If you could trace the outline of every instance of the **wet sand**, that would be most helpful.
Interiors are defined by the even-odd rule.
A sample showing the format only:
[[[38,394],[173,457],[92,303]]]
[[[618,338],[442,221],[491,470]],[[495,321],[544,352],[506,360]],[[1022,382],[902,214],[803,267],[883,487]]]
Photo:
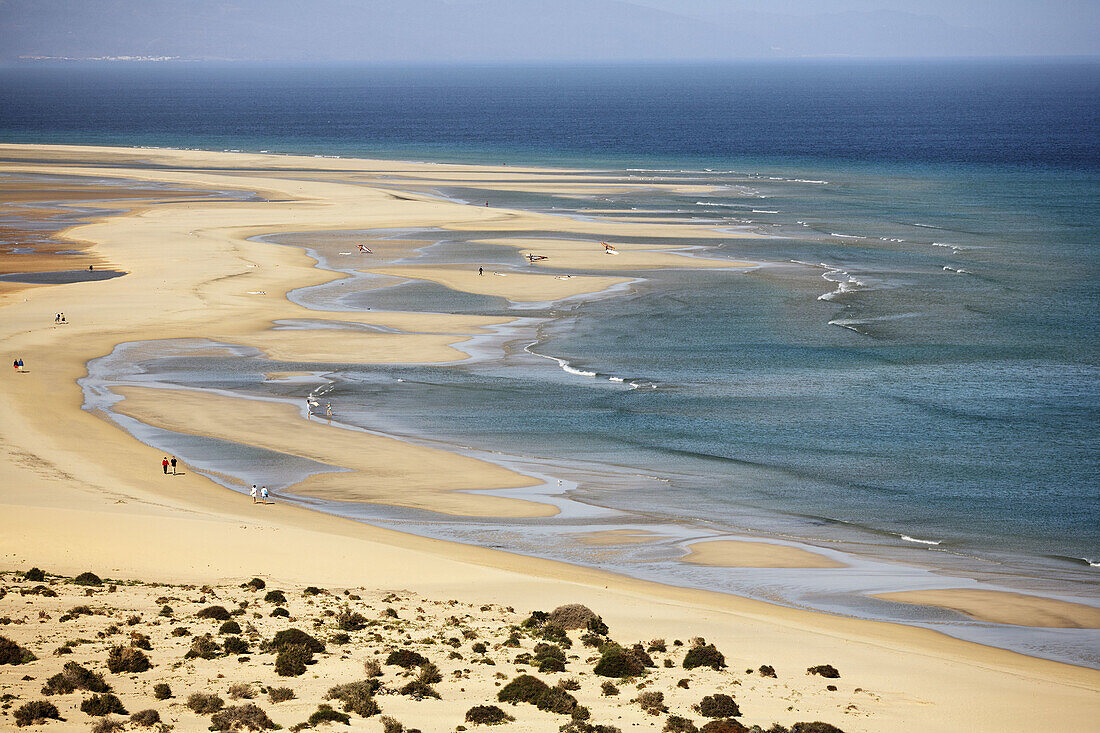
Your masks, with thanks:
[[[722,540],[713,540],[694,543],[688,547],[689,553],[680,561],[694,564],[720,567],[771,568],[837,568],[845,565],[829,557],[798,548],[773,543],[746,541]]]

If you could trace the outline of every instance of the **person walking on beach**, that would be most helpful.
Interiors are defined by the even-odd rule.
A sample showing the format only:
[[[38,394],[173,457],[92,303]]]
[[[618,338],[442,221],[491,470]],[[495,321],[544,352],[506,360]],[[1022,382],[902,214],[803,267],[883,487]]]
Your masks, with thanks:
[[[13,368],[17,373],[20,369],[20,363],[19,359],[17,359],[13,361]]]
[[[483,267],[480,267],[480,265],[478,270],[479,276],[483,276]]]
[[[267,487],[263,486],[261,489],[262,503],[267,504],[268,502],[269,493]]]
[[[258,489],[257,485],[253,484],[251,488],[250,495],[254,504],[258,503],[257,502],[257,497]]]
[[[172,474],[177,476],[177,459],[174,455],[170,460],[170,464],[172,468]]]
[[[168,473],[169,461],[166,455],[162,461],[162,466],[163,472],[166,476]]]
[[[326,415],[329,417],[333,416],[332,415],[332,407],[331,402],[328,403],[326,403]]]

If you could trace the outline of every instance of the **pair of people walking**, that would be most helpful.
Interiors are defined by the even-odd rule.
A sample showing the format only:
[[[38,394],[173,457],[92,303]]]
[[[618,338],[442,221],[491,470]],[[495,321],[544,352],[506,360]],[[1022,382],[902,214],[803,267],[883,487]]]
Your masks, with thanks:
[[[13,367],[16,372],[22,372],[24,367],[24,361],[20,358],[18,358],[13,361]]]
[[[174,455],[170,460],[166,455],[162,461],[162,465],[163,473],[167,476],[169,467],[173,470],[171,471],[172,475],[177,475],[177,459]]]
[[[264,486],[259,489],[259,494],[262,499],[262,504],[268,504],[269,492],[266,486]],[[254,504],[258,503],[257,500],[257,496],[258,492],[257,485],[253,484],[251,489],[250,494]]]

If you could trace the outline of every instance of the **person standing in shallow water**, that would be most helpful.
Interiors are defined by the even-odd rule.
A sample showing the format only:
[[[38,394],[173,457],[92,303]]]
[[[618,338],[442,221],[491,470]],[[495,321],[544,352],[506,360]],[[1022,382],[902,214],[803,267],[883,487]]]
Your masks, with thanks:
[[[174,455],[170,460],[170,464],[172,468],[172,474],[175,475],[177,474],[177,459]]]
[[[165,456],[162,461],[162,466],[163,472],[166,476],[168,472],[169,462],[168,458]]]

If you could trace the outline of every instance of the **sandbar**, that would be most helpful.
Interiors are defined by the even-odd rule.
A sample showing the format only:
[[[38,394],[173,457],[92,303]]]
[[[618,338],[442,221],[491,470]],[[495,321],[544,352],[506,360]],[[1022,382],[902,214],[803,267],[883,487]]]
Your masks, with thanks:
[[[689,553],[679,560],[687,563],[719,567],[772,568],[837,568],[845,565],[829,557],[795,547],[765,542],[725,540],[711,540],[693,543],[688,547]]]
[[[1011,592],[993,590],[952,588],[946,589],[877,594],[873,597],[902,603],[938,607],[957,611],[977,620],[991,623],[1044,628],[1080,628],[1093,629],[1100,628],[1100,608],[1077,603]]]

